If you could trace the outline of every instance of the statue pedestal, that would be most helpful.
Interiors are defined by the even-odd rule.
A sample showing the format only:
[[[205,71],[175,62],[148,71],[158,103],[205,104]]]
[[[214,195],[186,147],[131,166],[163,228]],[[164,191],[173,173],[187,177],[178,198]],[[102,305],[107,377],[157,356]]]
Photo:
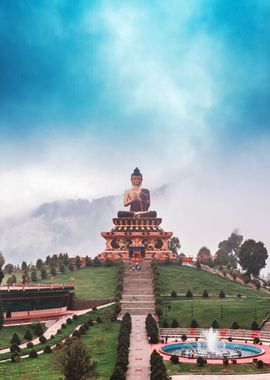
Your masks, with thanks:
[[[173,234],[172,232],[165,232],[160,226],[162,219],[158,218],[138,217],[140,218],[129,217],[113,218],[114,226],[110,232],[102,232],[101,234],[106,241],[106,249],[99,255],[99,259],[102,261],[108,260],[115,261],[120,259],[138,261],[156,259],[161,261],[172,260],[176,260],[176,255],[170,251],[168,243]]]

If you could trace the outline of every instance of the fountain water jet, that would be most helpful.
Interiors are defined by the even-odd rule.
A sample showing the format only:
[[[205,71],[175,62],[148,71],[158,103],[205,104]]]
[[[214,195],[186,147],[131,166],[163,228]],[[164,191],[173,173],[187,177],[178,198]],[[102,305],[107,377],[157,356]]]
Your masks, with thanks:
[[[239,358],[252,357],[260,355],[264,353],[264,350],[250,345],[243,344],[227,343],[221,341],[219,331],[212,328],[208,330],[203,331],[201,338],[205,338],[205,342],[194,342],[180,343],[163,346],[160,351],[166,354],[175,355],[188,358],[195,359],[200,356],[209,359]]]

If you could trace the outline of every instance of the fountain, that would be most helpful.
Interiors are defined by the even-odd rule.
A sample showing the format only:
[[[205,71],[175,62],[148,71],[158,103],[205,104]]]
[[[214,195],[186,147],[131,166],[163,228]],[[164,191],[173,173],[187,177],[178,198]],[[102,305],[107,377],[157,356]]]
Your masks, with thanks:
[[[171,344],[161,347],[160,351],[165,354],[174,355],[187,358],[194,359],[201,357],[208,359],[221,359],[229,358],[233,359],[242,358],[252,357],[260,355],[264,353],[263,349],[250,345],[244,344],[226,343],[221,340],[220,335],[218,330],[214,330],[211,328],[208,330],[204,330],[201,336],[204,340],[203,342],[197,342],[177,343]]]

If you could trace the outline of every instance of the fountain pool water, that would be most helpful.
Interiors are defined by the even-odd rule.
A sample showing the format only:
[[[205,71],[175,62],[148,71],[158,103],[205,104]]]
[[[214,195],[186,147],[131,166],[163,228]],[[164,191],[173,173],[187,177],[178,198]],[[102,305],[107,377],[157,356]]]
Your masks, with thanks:
[[[203,357],[209,359],[213,359],[234,358],[244,358],[258,356],[264,353],[263,349],[250,345],[244,344],[226,343],[220,340],[219,331],[211,329],[203,331],[202,337],[206,340],[203,342],[197,342],[177,343],[171,344],[161,347],[160,351],[166,354],[189,358],[194,358]]]

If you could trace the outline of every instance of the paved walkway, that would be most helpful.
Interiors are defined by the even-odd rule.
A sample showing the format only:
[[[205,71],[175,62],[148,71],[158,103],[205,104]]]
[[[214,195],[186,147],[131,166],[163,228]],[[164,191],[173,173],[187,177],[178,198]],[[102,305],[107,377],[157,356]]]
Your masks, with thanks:
[[[151,352],[148,344],[146,331],[145,324],[146,315],[132,315],[132,327],[130,347],[129,356],[129,365],[126,380],[150,380],[150,356]]]
[[[239,374],[235,375],[187,375],[177,375],[171,376],[172,380],[268,380],[270,379],[270,375],[269,373],[267,374],[263,374],[243,375]]]
[[[51,322],[53,321],[49,321],[49,325],[47,329],[44,334],[43,334],[46,339],[50,339],[51,335],[56,335],[58,330],[61,329],[61,325],[66,322],[67,319],[72,317],[74,314],[81,315],[85,314],[92,310],[92,308],[89,309],[79,310],[74,311],[70,314],[63,317],[62,317],[53,323]],[[9,346],[8,348],[0,349],[0,354],[11,352]],[[40,344],[39,337],[32,339],[33,346],[34,345]],[[109,306],[115,303],[110,303],[100,306],[98,306],[97,309],[101,309]],[[27,343],[29,343],[29,340],[28,342],[21,344],[20,347],[22,349],[27,347]],[[43,323],[42,321],[41,319],[41,323]],[[20,325],[24,325],[23,323]]]

